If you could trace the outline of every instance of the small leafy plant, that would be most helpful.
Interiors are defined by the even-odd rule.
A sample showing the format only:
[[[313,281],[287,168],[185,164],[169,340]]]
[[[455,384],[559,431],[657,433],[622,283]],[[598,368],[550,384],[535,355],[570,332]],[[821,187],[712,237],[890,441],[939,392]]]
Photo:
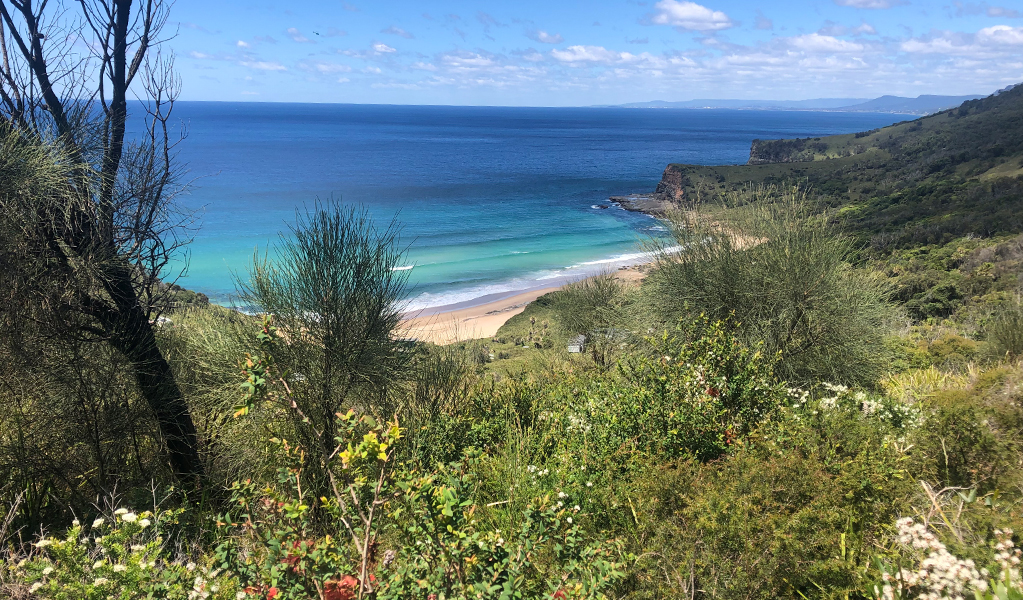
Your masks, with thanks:
[[[96,518],[88,528],[76,521],[61,538],[44,537],[35,544],[35,554],[15,566],[15,574],[29,586],[29,591],[41,597],[56,600],[126,600],[138,598],[159,598],[169,600],[235,599],[237,591],[237,582],[229,574],[173,556],[161,532],[164,527],[173,523],[181,511],[135,513],[123,508],[115,511],[112,518]]]

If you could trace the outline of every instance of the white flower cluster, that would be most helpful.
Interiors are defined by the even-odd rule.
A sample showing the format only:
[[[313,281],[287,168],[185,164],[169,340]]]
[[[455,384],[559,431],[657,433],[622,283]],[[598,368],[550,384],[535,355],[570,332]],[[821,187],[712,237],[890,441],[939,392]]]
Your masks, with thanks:
[[[809,398],[809,391],[803,390],[799,388],[789,388],[787,391],[788,395],[793,401],[792,408],[797,410],[805,406]]]
[[[205,573],[205,578],[201,575],[197,575],[194,580],[192,589],[188,593],[189,600],[204,600],[208,599],[211,593],[215,593],[219,590],[217,585],[208,585],[209,581],[216,578],[222,572],[218,569],[214,569]],[[186,566],[187,571],[194,571],[196,567],[195,563],[189,562]]]
[[[574,432],[587,433],[591,430],[592,426],[589,422],[588,418],[584,415],[572,414],[568,416],[568,423],[566,427],[566,432]]]
[[[878,595],[881,600],[891,600],[914,597],[924,600],[938,600],[944,598],[964,600],[969,591],[985,591],[989,587],[985,579],[988,575],[985,569],[978,570],[972,560],[960,560],[951,553],[923,523],[916,523],[910,518],[903,518],[896,522],[899,543],[914,550],[927,553],[916,570],[901,568],[897,574],[883,573],[884,586]]]
[[[994,531],[997,541],[994,547],[996,551],[995,559],[1001,567],[1002,572],[1000,578],[1003,582],[1007,580],[1018,588],[1022,587],[1019,567],[1023,553],[1018,547],[1017,549],[1012,541],[1013,530],[1009,529]]]

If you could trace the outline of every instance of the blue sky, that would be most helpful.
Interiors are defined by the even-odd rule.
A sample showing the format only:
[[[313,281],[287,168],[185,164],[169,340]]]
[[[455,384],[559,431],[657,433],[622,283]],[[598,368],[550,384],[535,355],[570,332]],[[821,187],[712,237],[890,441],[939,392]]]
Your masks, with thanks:
[[[897,95],[986,93],[1023,80],[1023,1],[955,2],[904,0],[788,0],[781,2],[710,0],[605,0],[588,2],[555,0],[477,1],[331,0],[271,3],[246,0],[176,0],[168,26],[178,33],[168,44],[174,51],[184,84],[182,99],[197,100],[561,106],[704,98],[793,99]]]

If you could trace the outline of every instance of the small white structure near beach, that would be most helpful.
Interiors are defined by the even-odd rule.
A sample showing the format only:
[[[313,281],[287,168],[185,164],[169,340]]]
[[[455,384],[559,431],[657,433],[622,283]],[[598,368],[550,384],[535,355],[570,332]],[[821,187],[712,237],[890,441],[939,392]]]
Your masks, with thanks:
[[[581,353],[585,350],[586,335],[577,335],[569,340],[567,347],[568,353]]]

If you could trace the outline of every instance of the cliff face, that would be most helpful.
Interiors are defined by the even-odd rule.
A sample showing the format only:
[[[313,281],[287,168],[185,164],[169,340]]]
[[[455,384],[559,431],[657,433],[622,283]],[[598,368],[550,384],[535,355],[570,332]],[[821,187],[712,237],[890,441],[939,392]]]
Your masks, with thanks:
[[[689,184],[688,178],[685,174],[683,165],[672,164],[667,166],[662,175],[662,180],[658,183],[655,193],[663,197],[671,202],[678,203],[682,201],[685,195],[685,186]]]

